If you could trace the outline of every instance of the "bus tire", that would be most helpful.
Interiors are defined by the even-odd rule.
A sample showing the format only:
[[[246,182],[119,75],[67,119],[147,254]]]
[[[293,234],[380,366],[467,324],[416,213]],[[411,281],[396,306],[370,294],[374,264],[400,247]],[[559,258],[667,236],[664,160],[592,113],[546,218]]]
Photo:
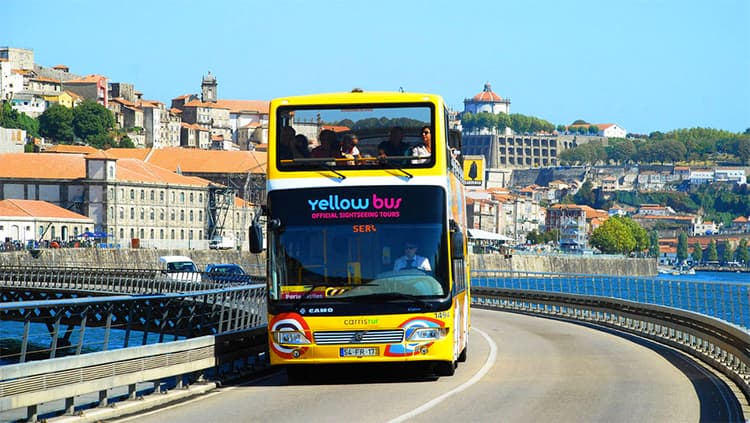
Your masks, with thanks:
[[[452,376],[455,374],[456,366],[456,361],[442,361],[434,363],[433,370],[436,376]]]

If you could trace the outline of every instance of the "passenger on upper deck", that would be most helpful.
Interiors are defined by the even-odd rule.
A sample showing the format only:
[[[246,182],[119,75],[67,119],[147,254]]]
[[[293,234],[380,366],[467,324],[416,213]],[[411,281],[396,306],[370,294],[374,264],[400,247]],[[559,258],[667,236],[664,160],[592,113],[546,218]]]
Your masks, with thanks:
[[[307,158],[311,157],[308,138],[302,134],[297,134],[295,137],[295,150],[293,151],[296,159],[296,155],[300,155],[302,157]]]
[[[295,130],[291,127],[286,126],[282,127],[279,135],[278,146],[277,148],[278,152],[278,160],[290,160],[294,158]]]
[[[349,159],[353,159],[345,162],[348,165],[355,165],[361,157],[360,152],[357,146],[358,142],[358,137],[354,134],[346,134],[343,138],[341,144],[341,153],[342,157]]]
[[[422,144],[417,145],[412,148],[412,156],[419,157],[424,157],[426,158],[412,160],[412,164],[420,164],[427,163],[432,153],[432,149],[431,128],[428,126],[424,126],[421,131],[422,139]]]
[[[378,146],[378,156],[382,158],[390,156],[403,156],[407,155],[409,146],[402,142],[404,133],[403,128],[396,126],[390,129],[389,140],[381,142]]]
[[[326,129],[321,131],[318,138],[320,145],[311,151],[311,157],[316,158],[331,158],[333,159],[341,157],[341,153],[336,136],[335,132],[331,130]]]

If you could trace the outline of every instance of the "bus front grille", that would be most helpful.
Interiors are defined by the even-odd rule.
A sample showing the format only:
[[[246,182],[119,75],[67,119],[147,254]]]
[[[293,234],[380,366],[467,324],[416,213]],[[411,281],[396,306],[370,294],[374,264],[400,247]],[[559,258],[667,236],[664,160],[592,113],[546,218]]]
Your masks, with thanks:
[[[404,330],[400,329],[396,330],[373,330],[351,331],[322,331],[314,332],[314,337],[315,343],[320,345],[349,344],[375,344],[398,343],[402,342],[404,338]]]

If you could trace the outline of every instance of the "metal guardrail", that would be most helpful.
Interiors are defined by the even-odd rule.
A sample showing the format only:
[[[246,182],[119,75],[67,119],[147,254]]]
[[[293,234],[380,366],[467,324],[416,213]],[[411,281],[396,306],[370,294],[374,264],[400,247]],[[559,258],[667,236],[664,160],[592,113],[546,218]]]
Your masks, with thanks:
[[[551,292],[480,287],[472,289],[472,305],[487,308],[515,311],[581,321],[625,331],[677,348],[705,362],[731,379],[741,390],[750,402],[750,332],[744,329],[718,319],[692,312],[673,308],[605,297]]]
[[[557,293],[565,293],[621,299],[646,304],[660,305],[694,312],[726,321],[750,330],[750,284],[745,283],[689,281],[627,276],[583,274],[555,274],[535,272],[513,271],[472,270],[472,286]]]
[[[530,272],[473,270],[472,275],[473,305],[580,320],[632,332],[681,349],[707,362],[732,378],[750,400],[750,335],[747,330],[750,296],[747,285],[681,282],[639,278],[596,275],[547,274]],[[169,334],[181,338],[179,328],[196,327],[195,321],[203,319],[211,330],[215,341],[213,353],[218,362],[226,362],[250,353],[260,355],[268,343],[265,337],[265,286],[227,286],[212,290],[149,295],[94,297],[40,301],[38,307],[68,307],[51,314],[57,319],[46,323],[59,335],[61,325],[72,324],[82,329],[81,336],[96,330],[126,330],[127,313],[165,311],[156,320],[180,322],[176,325],[157,325],[161,330],[154,346],[146,336],[137,349],[125,341],[124,349],[57,359],[17,364],[16,375],[21,375],[29,368],[28,377],[8,378],[4,365],[0,385],[0,398],[22,395],[16,389],[27,384],[40,390],[51,388],[57,398],[66,398],[66,411],[72,410],[73,401],[64,387],[55,387],[52,381],[61,380],[100,390],[101,386],[129,386],[130,393],[134,382],[183,375],[191,371],[189,366],[176,365],[163,372],[128,379],[128,367],[135,373],[141,364],[174,359],[192,354],[207,354],[209,346],[194,347],[199,338],[166,342]],[[89,289],[103,293],[114,290],[134,289],[137,294],[162,289],[171,293],[185,285],[179,281],[162,280],[159,276],[121,277],[107,271],[89,279],[84,271],[76,278],[69,272],[56,278],[47,270],[38,272],[36,277],[21,278],[22,269],[4,273],[0,270],[0,286],[27,287],[56,290]],[[92,357],[106,357],[106,364],[125,373],[103,377],[102,385],[90,380],[75,379],[66,371],[75,371],[75,366],[89,367],[85,363]],[[26,301],[0,304],[0,315],[17,319],[33,304]],[[15,407],[27,407],[30,421],[37,417],[32,393],[24,393],[27,405],[11,404]],[[113,300],[115,304],[139,304],[133,308],[122,307],[110,315]],[[57,367],[63,360],[72,363],[70,368]],[[190,288],[207,287],[203,284],[189,284]],[[205,335],[196,330],[192,336]],[[103,374],[92,369],[91,375]]]

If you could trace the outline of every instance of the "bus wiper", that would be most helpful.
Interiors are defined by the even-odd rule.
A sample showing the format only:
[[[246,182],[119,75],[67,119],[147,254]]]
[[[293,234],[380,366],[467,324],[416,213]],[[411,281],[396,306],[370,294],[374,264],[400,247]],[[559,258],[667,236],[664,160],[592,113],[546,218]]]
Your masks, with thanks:
[[[322,282],[318,283],[315,283],[311,285],[310,289],[306,291],[294,302],[293,307],[294,310],[299,310],[300,307],[304,301],[316,288],[324,286],[326,286],[329,284]]]
[[[399,167],[398,162],[395,163],[390,160],[401,159],[406,159],[410,160],[415,157],[409,156],[391,156],[389,157],[380,157],[378,161],[382,164],[390,165],[390,169],[398,170],[404,174],[410,179],[413,178],[413,175],[405,170],[400,166]]]
[[[327,170],[332,172],[342,180],[346,178],[342,173],[334,169],[330,163],[333,161],[342,161],[342,159],[330,158],[294,158],[292,159],[286,159],[280,160],[280,163],[285,165],[302,164],[310,164],[317,165]]]

